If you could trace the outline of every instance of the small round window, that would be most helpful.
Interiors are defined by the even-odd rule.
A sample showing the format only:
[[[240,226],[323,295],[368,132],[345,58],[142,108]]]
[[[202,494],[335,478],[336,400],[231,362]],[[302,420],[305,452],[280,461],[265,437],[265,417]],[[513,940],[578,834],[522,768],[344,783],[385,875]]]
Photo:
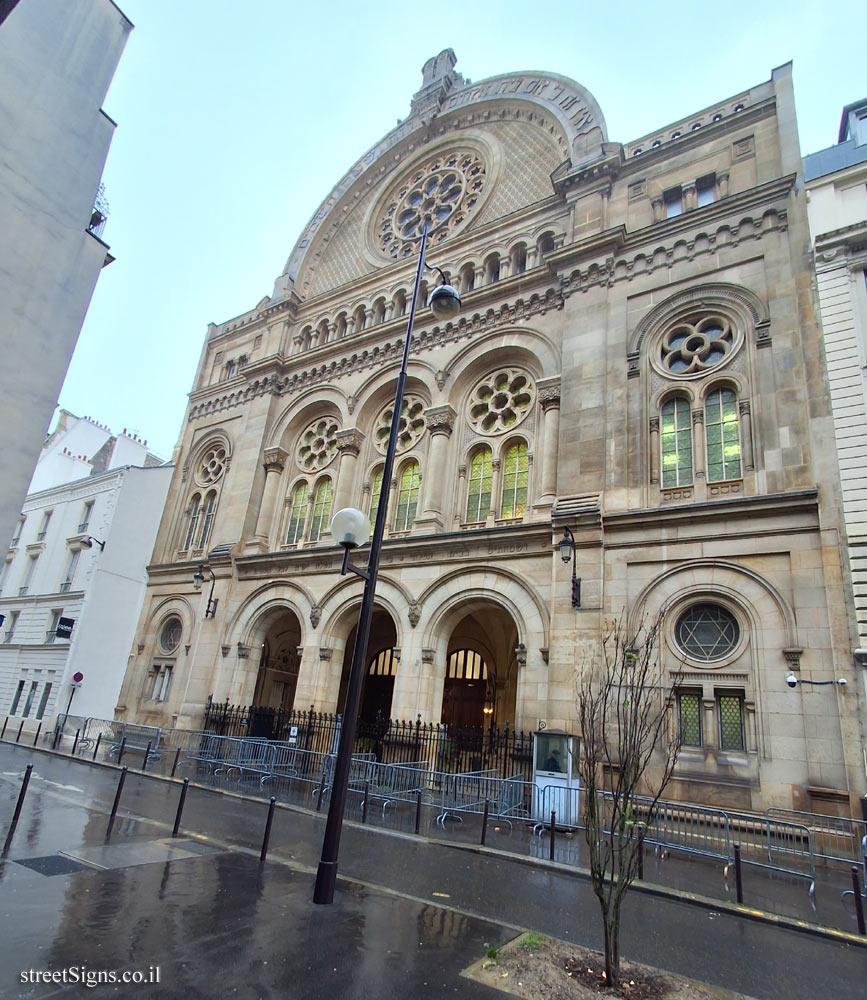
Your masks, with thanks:
[[[180,619],[176,617],[170,617],[164,624],[160,633],[159,644],[161,651],[166,654],[174,652],[180,644],[182,636],[182,623]]]
[[[692,659],[707,662],[718,661],[730,655],[737,647],[740,637],[740,630],[737,620],[728,610],[716,604],[704,603],[694,605],[686,610],[678,619],[675,628],[676,641],[683,652]]]

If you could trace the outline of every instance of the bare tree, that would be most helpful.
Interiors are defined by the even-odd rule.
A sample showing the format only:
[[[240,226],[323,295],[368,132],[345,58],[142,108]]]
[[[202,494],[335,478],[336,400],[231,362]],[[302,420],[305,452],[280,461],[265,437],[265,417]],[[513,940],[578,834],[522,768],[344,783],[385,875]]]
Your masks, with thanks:
[[[577,686],[578,719],[582,741],[579,766],[583,800],[582,813],[588,845],[592,888],[600,903],[604,928],[606,982],[617,987],[620,975],[620,922],[623,900],[636,875],[646,827],[654,819],[661,796],[672,775],[680,748],[680,732],[671,717],[672,704],[669,692],[679,683],[680,669],[669,687],[661,672],[659,644],[664,608],[651,620],[641,617],[631,629],[624,616],[604,625],[600,658],[585,665]]]

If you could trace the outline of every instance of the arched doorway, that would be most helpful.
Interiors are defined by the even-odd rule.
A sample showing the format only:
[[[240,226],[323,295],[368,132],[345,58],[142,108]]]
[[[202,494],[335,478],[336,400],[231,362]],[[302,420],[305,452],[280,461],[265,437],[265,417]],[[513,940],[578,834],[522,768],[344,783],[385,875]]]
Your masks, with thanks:
[[[366,657],[359,715],[359,720],[365,723],[374,723],[378,716],[383,720],[390,720],[393,691],[398,662],[394,649],[397,638],[397,632],[391,616],[381,608],[374,608]],[[337,712],[344,713],[347,690],[357,628],[354,624],[347,639],[337,705]]]
[[[451,727],[459,728],[514,725],[516,715],[518,630],[514,621],[505,609],[493,602],[483,601],[457,622],[450,637],[444,675],[441,721]]]
[[[293,708],[299,668],[298,648],[301,641],[301,625],[295,613],[282,607],[278,612],[273,612],[263,626],[266,630],[259,646],[259,664],[253,702],[255,706],[282,710],[289,713]]]

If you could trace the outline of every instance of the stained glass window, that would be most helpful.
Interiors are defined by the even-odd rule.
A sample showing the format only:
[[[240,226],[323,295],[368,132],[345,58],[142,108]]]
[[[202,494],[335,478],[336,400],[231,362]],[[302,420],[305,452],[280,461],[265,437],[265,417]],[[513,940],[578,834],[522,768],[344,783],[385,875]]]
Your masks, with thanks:
[[[289,519],[285,545],[295,544],[299,541],[306,517],[308,502],[308,483],[300,482],[296,486],[292,494],[290,504]]]
[[[320,481],[316,489],[314,500],[314,506],[310,530],[310,541],[318,541],[329,522],[332,499],[332,481],[327,478]]]
[[[507,450],[503,463],[503,479],[501,517],[506,518],[514,518],[521,517],[524,513],[526,508],[529,464],[526,444],[514,444]]]
[[[693,472],[691,421],[690,407],[687,400],[681,397],[676,397],[666,402],[662,409],[660,430],[661,436],[662,486],[668,488],[692,484]]]
[[[419,466],[417,462],[410,462],[402,469],[398,489],[397,506],[394,527],[394,531],[406,531],[411,527],[415,519],[420,485],[420,477]]]
[[[468,485],[468,494],[466,514],[466,522],[470,523],[483,521],[489,512],[491,504],[492,476],[492,454],[490,448],[482,448],[472,457]]]
[[[375,524],[381,495],[383,479],[383,467],[376,469],[372,477],[370,498],[369,519],[372,531]]]
[[[199,518],[201,499],[199,494],[195,494],[191,500],[189,511],[189,519],[186,533],[183,545],[183,549],[188,549],[193,545]]]
[[[720,735],[720,750],[743,751],[745,747],[744,740],[743,699],[740,694],[717,694],[718,705]]]
[[[723,659],[733,651],[739,642],[740,635],[738,622],[728,610],[716,604],[704,603],[691,606],[679,617],[675,629],[676,640],[683,651],[691,658],[707,662]]]
[[[678,712],[681,741],[684,746],[697,747],[702,746],[701,707],[701,695],[696,692],[678,692]]]
[[[705,422],[707,449],[707,478],[710,482],[740,478],[741,471],[737,400],[735,393],[730,388],[723,388],[709,394],[705,408]]]

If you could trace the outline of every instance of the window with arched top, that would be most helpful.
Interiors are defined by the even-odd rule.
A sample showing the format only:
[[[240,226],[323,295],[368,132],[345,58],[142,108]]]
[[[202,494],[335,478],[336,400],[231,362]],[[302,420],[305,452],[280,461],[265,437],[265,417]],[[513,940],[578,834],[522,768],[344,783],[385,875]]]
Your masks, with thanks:
[[[406,293],[401,289],[396,292],[393,299],[393,317],[399,317],[405,315],[407,307],[407,300]]]
[[[308,485],[306,481],[300,481],[292,491],[289,503],[289,512],[285,544],[290,545],[296,544],[300,540],[306,517],[308,505]]]
[[[201,502],[201,495],[197,493],[192,496],[188,510],[188,515],[182,548],[186,550],[193,546],[196,535],[200,514]]]
[[[741,478],[741,449],[738,416],[738,401],[735,391],[728,387],[723,387],[710,392],[705,401],[705,426],[707,461],[707,479],[710,482]]]
[[[312,338],[312,331],[309,326],[304,328],[301,334],[301,342],[300,346],[302,351],[310,350]]]
[[[403,466],[398,483],[397,499],[394,524],[394,531],[407,531],[412,525],[416,515],[420,486],[420,472],[418,462],[412,461]]]
[[[521,441],[508,446],[502,461],[502,488],[500,517],[505,518],[515,518],[523,516],[526,509],[528,489],[529,461],[527,446]]]
[[[500,277],[500,257],[495,254],[488,257],[485,263],[485,279],[487,285],[498,281]]]
[[[371,480],[370,501],[368,515],[372,528],[375,523],[381,496],[383,480],[383,467],[379,466],[373,473]]]
[[[374,303],[373,312],[373,324],[376,325],[383,323],[385,318],[385,303],[383,299],[379,299]]]
[[[492,450],[488,447],[481,447],[473,454],[468,471],[466,516],[464,521],[471,523],[483,521],[490,511],[493,473],[492,464]]]
[[[317,346],[325,345],[328,341],[329,337],[329,326],[327,320],[322,320],[317,327]]]
[[[554,250],[554,239],[551,233],[546,233],[539,238],[538,245],[538,250],[540,258]]]
[[[314,496],[313,509],[310,528],[309,541],[314,542],[320,540],[322,534],[328,527],[330,520],[332,500],[332,482],[330,478],[323,478],[318,484]]]
[[[202,525],[201,532],[198,543],[198,548],[204,548],[209,541],[214,520],[217,500],[217,496],[216,491],[210,491],[205,498],[202,505]]]
[[[428,304],[429,289],[427,281],[423,280],[419,286],[417,305],[418,308],[425,308]]]
[[[527,263],[527,252],[525,244],[519,244],[511,250],[511,274],[523,273],[526,269]]]
[[[692,435],[690,405],[688,400],[680,395],[669,399],[662,407],[660,421],[661,483],[664,488],[688,485],[693,481]]]
[[[365,307],[362,305],[357,307],[353,315],[354,321],[354,330],[356,333],[362,331],[365,326],[366,314]]]
[[[345,313],[340,313],[338,316],[336,321],[335,334],[336,339],[342,339],[346,334],[347,318]]]
[[[474,290],[475,276],[475,266],[471,263],[464,265],[460,272],[460,290],[461,294],[470,292]]]

